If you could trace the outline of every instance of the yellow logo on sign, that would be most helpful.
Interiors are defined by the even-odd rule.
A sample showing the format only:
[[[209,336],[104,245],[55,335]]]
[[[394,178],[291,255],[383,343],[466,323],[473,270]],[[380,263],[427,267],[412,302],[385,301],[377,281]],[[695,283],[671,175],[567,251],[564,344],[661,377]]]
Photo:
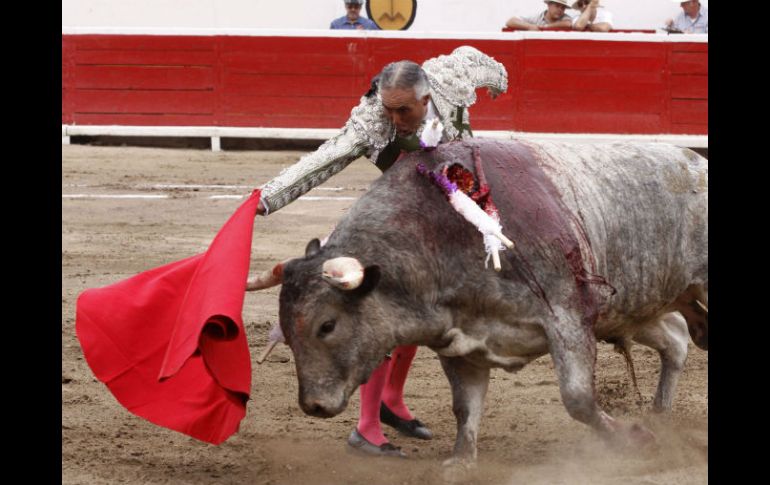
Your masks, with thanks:
[[[416,14],[417,4],[416,0],[368,0],[366,8],[368,17],[378,25],[383,30],[405,30],[409,28],[414,20]]]

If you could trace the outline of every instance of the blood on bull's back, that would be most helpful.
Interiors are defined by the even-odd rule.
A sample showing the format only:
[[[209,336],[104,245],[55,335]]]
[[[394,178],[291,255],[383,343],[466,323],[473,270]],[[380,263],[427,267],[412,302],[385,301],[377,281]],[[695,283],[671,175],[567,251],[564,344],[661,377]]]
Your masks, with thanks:
[[[573,144],[545,142],[526,142],[510,148],[504,144],[505,154],[492,154],[488,170],[497,175],[489,177],[493,192],[498,194],[498,207],[512,232],[536,245],[556,244],[562,247],[564,254],[580,254],[570,262],[577,277],[586,280],[602,294],[606,293],[605,281],[612,287],[612,298],[605,298],[604,316],[610,319],[619,312],[644,321],[659,311],[661,302],[673,300],[695,280],[705,283],[708,278],[708,161],[691,150],[666,144],[644,143]],[[504,163],[492,163],[502,158]]]

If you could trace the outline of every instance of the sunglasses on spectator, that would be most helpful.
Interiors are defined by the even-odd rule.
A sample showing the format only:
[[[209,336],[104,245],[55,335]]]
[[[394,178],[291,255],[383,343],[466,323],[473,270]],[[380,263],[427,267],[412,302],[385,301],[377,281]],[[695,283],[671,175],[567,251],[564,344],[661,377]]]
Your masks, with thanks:
[[[359,9],[361,8],[361,4],[356,4],[348,3],[344,5],[346,5],[346,8],[351,9]]]

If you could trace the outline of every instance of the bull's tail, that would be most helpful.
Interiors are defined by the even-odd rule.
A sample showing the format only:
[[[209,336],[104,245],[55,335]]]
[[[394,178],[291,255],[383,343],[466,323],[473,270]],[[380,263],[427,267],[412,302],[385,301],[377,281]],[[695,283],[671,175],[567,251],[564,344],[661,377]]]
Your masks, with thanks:
[[[640,391],[639,391],[637,379],[635,374],[635,370],[630,350],[631,348],[631,341],[627,339],[620,339],[609,342],[614,345],[614,351],[622,355],[625,359],[628,371],[632,381],[633,386],[637,396],[637,403],[640,407],[643,403],[643,399]]]

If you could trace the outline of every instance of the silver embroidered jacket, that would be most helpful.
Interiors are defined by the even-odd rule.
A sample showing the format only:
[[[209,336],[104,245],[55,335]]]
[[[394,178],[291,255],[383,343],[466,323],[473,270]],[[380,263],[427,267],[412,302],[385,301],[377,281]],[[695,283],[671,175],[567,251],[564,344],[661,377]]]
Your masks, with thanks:
[[[276,211],[327,180],[361,156],[366,156],[375,162],[380,152],[395,139],[395,129],[386,115],[378,92],[376,96],[362,97],[358,106],[352,109],[350,118],[338,134],[327,141],[314,152],[306,155],[263,186],[261,198],[268,212]],[[476,102],[476,88],[486,87],[493,97],[507,90],[507,74],[503,65],[473,47],[463,46],[456,49],[449,55],[443,55],[425,61],[422,66],[429,80],[431,98],[444,126],[442,142],[463,137],[452,122],[456,118],[458,109],[463,109],[463,125],[469,125],[468,107]]]

